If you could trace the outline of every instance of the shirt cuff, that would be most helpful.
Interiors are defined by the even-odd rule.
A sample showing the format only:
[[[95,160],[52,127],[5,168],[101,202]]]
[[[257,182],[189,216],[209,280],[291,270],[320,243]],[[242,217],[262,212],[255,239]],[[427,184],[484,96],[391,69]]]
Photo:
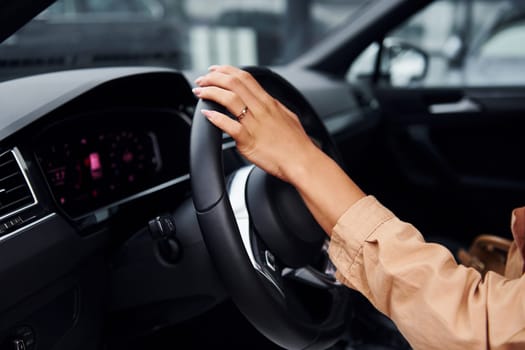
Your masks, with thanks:
[[[353,273],[356,272],[356,265],[362,264],[362,257],[361,253],[363,245],[377,229],[380,226],[387,221],[395,217],[393,213],[380,204],[374,196],[368,196],[361,199],[349,208],[339,219],[332,231],[331,240],[328,252],[331,259],[337,269],[336,278],[344,284],[354,287],[350,281]]]

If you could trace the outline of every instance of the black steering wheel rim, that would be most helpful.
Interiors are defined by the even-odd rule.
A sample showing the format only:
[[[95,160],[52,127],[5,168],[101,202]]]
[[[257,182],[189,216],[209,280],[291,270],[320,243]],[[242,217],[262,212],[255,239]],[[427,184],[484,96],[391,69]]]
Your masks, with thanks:
[[[322,349],[336,341],[344,330],[344,317],[347,300],[343,286],[335,290],[333,305],[326,319],[314,322],[292,315],[281,297],[267,286],[267,281],[248,263],[249,259],[245,250],[231,205],[223,172],[222,147],[222,132],[208,121],[201,113],[201,109],[213,109],[225,112],[224,108],[210,101],[200,100],[197,105],[192,127],[190,146],[190,169],[194,203],[200,227],[210,254],[226,288],[239,309],[260,332],[279,345],[289,349]],[[306,130],[316,130],[322,134],[324,150],[337,159],[337,151],[324,126],[315,112],[302,95],[290,84],[276,73],[264,68],[246,68],[261,84],[271,94],[293,110],[300,104],[306,117],[300,118]]]

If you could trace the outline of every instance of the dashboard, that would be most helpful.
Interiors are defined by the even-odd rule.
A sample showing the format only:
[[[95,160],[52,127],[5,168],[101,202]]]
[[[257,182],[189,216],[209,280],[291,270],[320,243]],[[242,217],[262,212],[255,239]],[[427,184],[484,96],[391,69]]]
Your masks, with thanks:
[[[207,308],[225,296],[207,258],[206,247],[190,214],[186,229],[183,220],[177,220],[178,240],[184,247],[184,260],[175,265],[167,264],[160,259],[157,245],[147,230],[148,221],[181,207],[191,213],[189,174],[189,141],[192,115],[196,100],[186,77],[175,71],[156,68],[112,68],[62,72],[29,77],[1,83],[0,154],[0,278],[5,287],[0,292],[0,349],[8,348],[14,339],[37,345],[38,349],[49,349],[59,342],[67,349],[78,348],[80,338],[84,349],[95,349],[100,336],[103,313],[119,315],[119,311],[142,305],[154,305],[158,302],[177,301],[200,294],[196,301]],[[192,280],[188,276],[195,273],[203,280],[193,281],[182,290],[179,283]],[[127,325],[134,320],[151,319],[147,317],[126,317],[117,325]],[[202,308],[189,305],[191,312],[202,312]],[[180,317],[175,311],[170,317]]]
[[[148,68],[115,68],[61,72],[19,79],[0,84],[0,96],[6,91],[11,95],[28,95],[32,99],[16,101],[4,106],[0,123],[0,133],[3,140],[1,152],[18,147],[22,158],[28,163],[28,174],[38,193],[40,205],[46,211],[60,213],[82,230],[118,215],[126,207],[132,220],[146,220],[148,214],[166,206],[164,202],[169,197],[174,205],[188,197],[189,187],[189,140],[193,111],[196,101],[186,78],[182,74],[168,69]],[[27,91],[39,91],[29,95]]]
[[[0,348],[23,333],[26,343],[37,341],[40,349],[55,348],[54,344],[63,344],[59,349],[95,349],[101,336],[101,320],[107,320],[112,335],[125,337],[134,332],[157,329],[159,322],[174,324],[200,315],[227,298],[201,234],[191,199],[189,168],[190,133],[196,100],[189,83],[195,77],[168,69],[142,67],[138,68],[106,68],[52,73],[0,83],[0,278],[5,286],[0,292]],[[223,138],[224,173],[228,174],[246,164],[236,151],[232,139]],[[173,232],[161,242],[152,232],[151,223],[162,223],[161,217],[173,218]],[[322,106],[326,99],[313,84],[302,92]],[[330,104],[322,108],[330,115],[338,115],[341,107]],[[329,94],[345,93],[339,99],[346,102],[346,91],[335,85]],[[166,259],[174,245],[179,247],[178,258]],[[305,82],[321,80],[298,75],[296,79]],[[2,185],[1,178],[17,173],[6,184]],[[297,73],[292,72],[286,76],[292,80]]]

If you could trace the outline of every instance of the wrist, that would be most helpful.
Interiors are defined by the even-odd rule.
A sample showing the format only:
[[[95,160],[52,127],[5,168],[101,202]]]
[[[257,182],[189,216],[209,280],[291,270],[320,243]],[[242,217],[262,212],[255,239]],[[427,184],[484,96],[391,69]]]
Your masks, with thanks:
[[[314,144],[311,143],[303,147],[301,151],[294,155],[293,162],[289,163],[286,167],[283,167],[284,180],[288,182],[298,189],[303,183],[308,181],[309,176],[311,176],[315,168],[322,167],[324,162],[332,160],[327,155]]]

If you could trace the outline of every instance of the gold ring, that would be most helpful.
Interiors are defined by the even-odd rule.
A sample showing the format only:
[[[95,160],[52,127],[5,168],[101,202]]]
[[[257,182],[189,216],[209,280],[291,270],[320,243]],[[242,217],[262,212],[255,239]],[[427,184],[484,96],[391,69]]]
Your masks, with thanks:
[[[237,117],[240,121],[243,117],[244,118],[248,111],[248,107],[246,105],[242,110],[237,116]]]

